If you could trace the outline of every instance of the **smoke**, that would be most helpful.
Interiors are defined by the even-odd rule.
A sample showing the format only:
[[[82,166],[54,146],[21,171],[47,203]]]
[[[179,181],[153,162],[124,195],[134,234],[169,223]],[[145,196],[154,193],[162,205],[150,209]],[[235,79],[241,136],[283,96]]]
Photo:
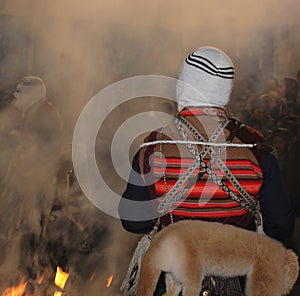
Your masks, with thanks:
[[[24,72],[28,74],[39,74],[46,80],[48,88],[53,92],[53,98],[67,110],[64,115],[68,117],[66,121],[71,124],[69,134],[77,117],[87,100],[99,90],[110,83],[130,76],[142,74],[161,74],[176,77],[182,61],[188,52],[202,45],[210,45],[219,47],[228,52],[238,64],[238,68],[247,68],[251,75],[255,70],[247,60],[258,54],[268,55],[272,44],[265,43],[270,34],[282,34],[282,30],[288,30],[287,34],[297,28],[297,17],[299,10],[296,0],[280,1],[267,0],[254,2],[230,0],[223,4],[216,0],[207,2],[191,0],[188,4],[181,1],[135,1],[128,2],[123,0],[111,1],[103,1],[87,0],[83,5],[81,1],[60,1],[12,0],[2,4],[2,15],[13,15],[15,20],[27,19],[29,48]],[[20,39],[25,31],[14,32]],[[241,69],[242,74],[247,74],[245,69]],[[267,63],[265,68],[272,68]]]
[[[13,85],[24,75],[34,75],[42,77],[46,84],[49,99],[53,101],[61,116],[63,136],[62,151],[71,145],[74,126],[81,111],[87,102],[100,90],[116,81],[136,75],[155,74],[176,77],[183,61],[188,52],[204,45],[211,45],[221,48],[231,56],[237,66],[238,74],[241,78],[261,74],[285,75],[289,73],[292,77],[299,66],[291,61],[299,58],[300,52],[298,44],[299,27],[298,18],[300,8],[296,0],[277,1],[271,0],[256,1],[250,0],[242,1],[230,0],[223,2],[217,0],[207,1],[192,0],[187,2],[177,0],[165,1],[116,0],[112,1],[80,0],[12,0],[0,2],[1,32],[1,66],[0,75],[1,89]],[[107,239],[104,249],[111,262],[105,266],[109,269],[105,274],[124,272],[136,237],[125,233],[118,221],[105,217],[105,224],[110,233]],[[142,106],[133,103],[115,113],[115,118],[109,118],[101,133],[99,161],[108,175],[111,169],[109,158],[109,143],[116,123],[124,121],[130,114],[142,112]],[[122,192],[126,185],[111,178],[110,182],[116,186],[115,191]],[[52,163],[57,162],[57,155],[46,160]],[[152,109],[159,109],[162,105],[153,102]],[[32,189],[25,190],[27,184],[23,184],[24,192],[30,193]],[[28,164],[21,169],[26,171],[32,164]],[[149,103],[145,99],[145,107],[149,108]],[[14,203],[8,207],[19,208]],[[258,83],[264,77],[256,77]],[[70,161],[71,156],[70,152],[66,158]],[[29,205],[34,207],[34,198]],[[16,182],[12,179],[11,188]],[[35,214],[31,219],[38,219]],[[168,112],[173,113],[172,107]]]

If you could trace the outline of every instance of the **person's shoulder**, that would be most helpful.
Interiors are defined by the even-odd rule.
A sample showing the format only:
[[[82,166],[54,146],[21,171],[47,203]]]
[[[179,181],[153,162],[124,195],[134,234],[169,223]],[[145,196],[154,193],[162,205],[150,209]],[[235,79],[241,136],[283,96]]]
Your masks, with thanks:
[[[229,129],[238,129],[237,134],[236,132],[237,137],[241,138],[242,141],[245,142],[249,143],[262,142],[264,141],[264,136],[261,132],[246,124],[242,122],[235,118],[230,118]]]
[[[153,142],[157,140],[158,139],[158,135],[161,133],[162,129],[162,127],[158,128],[149,132],[144,138],[143,140],[143,144],[145,144]]]
[[[61,120],[61,115],[58,109],[55,104],[51,100],[47,99],[44,99],[39,105],[38,103],[37,109],[38,113],[43,114],[47,117],[48,116],[56,118],[57,120]]]
[[[263,141],[264,141],[264,137],[263,133],[259,131],[248,125],[244,124],[242,127],[244,133],[245,133],[257,138],[258,140]]]

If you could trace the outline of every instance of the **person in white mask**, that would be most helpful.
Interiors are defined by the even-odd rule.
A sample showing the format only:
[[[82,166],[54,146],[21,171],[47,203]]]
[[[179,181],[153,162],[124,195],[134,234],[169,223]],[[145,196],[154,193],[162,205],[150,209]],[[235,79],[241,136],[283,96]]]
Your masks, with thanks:
[[[3,109],[0,115],[2,128],[1,133],[1,141],[8,143],[6,147],[10,153],[6,163],[7,165],[3,173],[0,177],[2,188],[0,195],[0,219],[1,227],[0,236],[4,236],[9,240],[13,241],[17,233],[21,234],[22,240],[27,248],[26,243],[30,242],[30,236],[34,241],[36,250],[44,237],[55,194],[55,181],[62,140],[61,135],[61,120],[58,112],[52,103],[46,98],[46,87],[44,82],[41,78],[34,76],[24,76],[17,84],[13,93],[14,99],[10,105]],[[34,269],[28,270],[32,264],[23,259],[19,268],[25,272],[24,276],[34,277]],[[33,257],[29,254],[26,259],[33,261]]]
[[[36,103],[42,100],[46,100],[46,87],[42,79],[38,77],[34,76],[26,76],[19,82],[14,93],[13,94],[15,98],[16,99],[14,103],[15,107],[21,111],[23,113]]]

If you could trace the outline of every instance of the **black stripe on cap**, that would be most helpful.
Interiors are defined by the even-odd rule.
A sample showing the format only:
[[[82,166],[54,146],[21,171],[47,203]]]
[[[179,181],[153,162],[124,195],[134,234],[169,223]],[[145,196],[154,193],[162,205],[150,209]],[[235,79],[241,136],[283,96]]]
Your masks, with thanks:
[[[215,65],[209,60],[208,59],[198,55],[192,54],[186,58],[186,63],[190,65],[198,68],[204,71],[209,74],[223,78],[228,79],[233,79],[234,77],[234,68],[232,67],[218,67]]]

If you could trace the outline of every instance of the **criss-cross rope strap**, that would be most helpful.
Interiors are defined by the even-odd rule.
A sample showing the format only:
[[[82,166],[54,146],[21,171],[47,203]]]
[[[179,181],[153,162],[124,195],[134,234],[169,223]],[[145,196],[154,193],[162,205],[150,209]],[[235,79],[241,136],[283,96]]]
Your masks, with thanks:
[[[258,233],[263,233],[262,219],[259,204],[255,202],[249,194],[241,185],[235,177],[230,171],[224,162],[220,158],[221,154],[226,150],[226,146],[222,146],[217,153],[213,148],[209,146],[209,153],[211,154],[212,158],[208,164],[202,159],[200,159],[200,165],[208,174],[210,179],[214,182],[224,191],[235,201],[236,201],[249,212],[254,216],[256,225],[256,229]],[[199,141],[205,141],[201,134],[196,130],[194,126],[185,119],[179,115],[177,123],[176,121],[178,131],[182,136],[184,140],[188,140],[188,136],[182,127],[181,122],[196,136]],[[239,196],[230,189],[212,170],[209,165],[215,161],[218,166],[226,176],[230,182],[238,191],[241,196]],[[193,147],[193,145],[187,145],[190,152],[197,158],[199,154],[197,148]]]
[[[158,207],[158,211],[160,214],[164,214],[168,212],[172,208],[175,203],[185,200],[185,195],[189,190],[191,186],[191,182],[189,182],[186,187],[182,186],[188,181],[190,177],[193,173],[199,166],[199,160],[203,158],[209,151],[210,147],[206,146],[196,158],[193,162],[188,168],[183,176],[179,178],[179,179],[169,192],[168,192],[163,196],[161,198],[162,200]],[[224,121],[219,124],[209,141],[214,143],[223,131],[224,127],[227,125],[228,121]],[[179,121],[178,117],[174,117],[175,123]]]

